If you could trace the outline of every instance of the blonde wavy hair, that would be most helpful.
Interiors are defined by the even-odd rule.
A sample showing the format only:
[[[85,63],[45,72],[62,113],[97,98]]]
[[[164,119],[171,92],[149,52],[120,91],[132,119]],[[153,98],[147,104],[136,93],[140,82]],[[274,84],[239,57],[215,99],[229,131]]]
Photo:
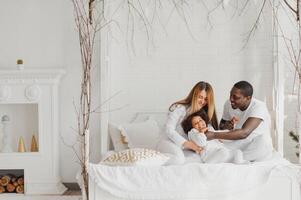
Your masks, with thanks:
[[[176,102],[172,104],[169,108],[170,112],[174,110],[175,106],[180,104],[183,105],[190,107],[188,114],[189,115],[198,111],[199,111],[199,106],[197,102],[198,96],[200,92],[204,90],[207,94],[207,103],[202,109],[206,111],[207,114],[209,119],[209,123],[213,126],[214,129],[218,130],[218,122],[216,114],[215,104],[213,88],[212,87],[209,83],[202,81],[200,81],[192,88],[188,96],[184,99]]]

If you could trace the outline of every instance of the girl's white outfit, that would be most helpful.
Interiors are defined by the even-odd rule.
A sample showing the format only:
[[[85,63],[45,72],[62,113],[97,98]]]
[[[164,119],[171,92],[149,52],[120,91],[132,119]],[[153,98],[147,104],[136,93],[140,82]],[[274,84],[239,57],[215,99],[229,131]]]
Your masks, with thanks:
[[[188,114],[188,112],[190,108],[183,105],[178,104],[173,107],[173,110],[168,113],[167,121],[166,121],[162,136],[158,144],[157,145],[157,150],[163,153],[167,153],[170,158],[170,159],[167,163],[167,165],[174,164],[183,164],[186,160],[185,155],[184,157],[183,146],[184,142],[188,141],[187,133],[186,135],[181,125],[182,122]],[[211,127],[212,129],[211,125],[209,125],[209,129]]]
[[[249,162],[245,160],[244,161],[242,151],[238,150],[239,149],[233,150],[231,150],[225,147],[224,144],[216,140],[207,141],[207,137],[204,133],[200,133],[198,130],[193,128],[188,133],[188,139],[191,140],[204,149],[200,154],[201,158],[204,163],[227,163],[244,164]]]

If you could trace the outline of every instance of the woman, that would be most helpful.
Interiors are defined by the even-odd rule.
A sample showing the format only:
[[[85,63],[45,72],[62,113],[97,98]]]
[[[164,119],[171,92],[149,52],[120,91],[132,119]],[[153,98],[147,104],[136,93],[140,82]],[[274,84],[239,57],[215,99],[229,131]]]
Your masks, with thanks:
[[[199,154],[203,149],[197,145],[192,141],[188,141],[186,136],[181,125],[182,121],[189,115],[201,109],[205,110],[208,116],[209,120],[209,126],[217,130],[218,128],[218,121],[216,115],[213,90],[210,84],[206,82],[201,81],[196,84],[192,89],[189,94],[185,99],[178,101],[172,104],[169,109],[169,112],[165,128],[167,139],[166,137],[159,142],[158,146],[158,150],[164,153],[170,154],[171,158],[170,164],[180,164],[186,161],[182,149],[192,150]]]

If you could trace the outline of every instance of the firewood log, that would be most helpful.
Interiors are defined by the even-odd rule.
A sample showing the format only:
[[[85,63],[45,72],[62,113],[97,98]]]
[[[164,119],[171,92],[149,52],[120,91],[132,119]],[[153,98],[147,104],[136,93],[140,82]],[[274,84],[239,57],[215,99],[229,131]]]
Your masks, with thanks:
[[[17,179],[13,174],[11,177],[11,183],[13,183],[17,181]]]
[[[5,192],[5,188],[2,186],[0,186],[0,193],[4,193]]]
[[[19,185],[17,181],[13,182],[11,183],[16,187]]]
[[[19,185],[24,185],[24,180],[23,176],[22,176],[18,178],[17,181]]]
[[[10,183],[8,184],[7,184],[6,188],[8,192],[14,192],[16,187],[12,184]]]
[[[24,186],[22,185],[20,185],[16,187],[16,193],[24,193]]]
[[[7,185],[10,181],[10,177],[6,175],[4,176],[0,179],[0,185],[3,186],[7,186]]]

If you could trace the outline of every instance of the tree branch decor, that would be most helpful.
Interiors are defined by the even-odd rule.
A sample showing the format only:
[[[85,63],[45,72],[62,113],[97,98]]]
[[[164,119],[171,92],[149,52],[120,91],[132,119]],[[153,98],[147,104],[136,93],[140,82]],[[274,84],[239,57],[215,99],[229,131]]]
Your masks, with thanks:
[[[100,108],[102,104],[96,108],[91,107],[91,91],[92,86],[91,79],[91,71],[93,68],[93,55],[95,48],[95,43],[98,32],[104,27],[115,21],[111,20],[107,20],[105,16],[105,0],[71,0],[74,8],[74,18],[78,33],[81,60],[82,74],[79,106],[74,105],[77,116],[77,130],[76,130],[80,147],[80,151],[79,154],[73,145],[69,145],[74,151],[79,161],[81,169],[79,181],[82,192],[82,196],[83,200],[89,200],[88,187],[88,177],[89,149],[89,133],[90,115],[93,113],[99,113],[98,109]],[[129,15],[133,16],[134,11],[139,18],[145,25],[145,30],[149,36],[148,30],[149,28],[146,17],[141,6],[140,7],[136,7],[132,0],[122,0],[121,3],[126,5],[129,9]]]
[[[77,128],[78,140],[80,144],[80,152],[77,156],[81,167],[81,181],[80,179],[83,200],[89,199],[88,188],[88,174],[89,152],[89,129],[91,106],[91,74],[93,54],[96,35],[100,28],[100,23],[96,21],[93,15],[95,9],[94,4],[95,0],[72,0],[74,8],[74,13],[76,26],[78,31],[79,42],[81,58],[82,74],[82,78],[80,96],[80,102],[79,109],[76,109],[77,117]]]

